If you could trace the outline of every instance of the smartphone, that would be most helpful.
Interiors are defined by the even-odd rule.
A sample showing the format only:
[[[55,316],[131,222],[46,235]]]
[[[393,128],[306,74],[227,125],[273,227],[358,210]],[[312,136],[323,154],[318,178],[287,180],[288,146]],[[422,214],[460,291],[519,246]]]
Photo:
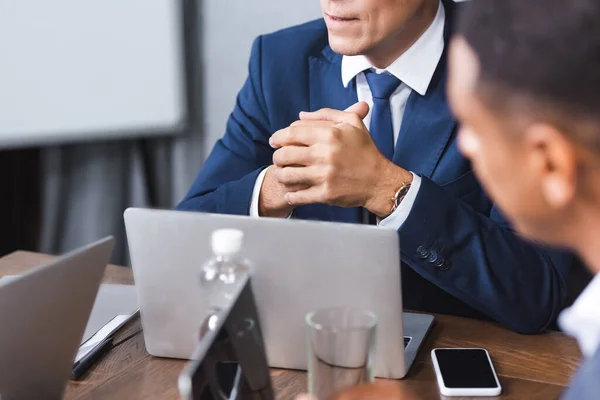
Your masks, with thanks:
[[[458,348],[446,349],[438,348],[432,350],[431,354],[439,388],[442,395],[447,396],[497,396],[501,394],[501,386],[488,351],[482,348]]]

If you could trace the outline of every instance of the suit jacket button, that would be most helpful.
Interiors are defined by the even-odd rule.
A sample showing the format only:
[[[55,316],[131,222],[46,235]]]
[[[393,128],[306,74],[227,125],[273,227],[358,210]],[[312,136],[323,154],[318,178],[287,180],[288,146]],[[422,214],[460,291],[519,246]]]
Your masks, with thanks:
[[[440,270],[445,271],[449,269],[450,267],[450,263],[446,260],[444,258],[440,258],[435,262],[435,266]]]
[[[426,259],[430,256],[430,252],[424,247],[423,246],[419,246],[417,250],[417,251],[422,259]]]
[[[431,263],[435,263],[441,260],[442,260],[438,255],[438,253],[434,251],[432,251],[427,259],[428,262]]]

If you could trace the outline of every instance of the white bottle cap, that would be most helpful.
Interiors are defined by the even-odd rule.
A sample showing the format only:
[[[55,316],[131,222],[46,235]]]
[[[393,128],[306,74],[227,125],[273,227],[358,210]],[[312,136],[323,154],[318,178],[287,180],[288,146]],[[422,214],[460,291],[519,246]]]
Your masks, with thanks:
[[[241,250],[244,235],[243,231],[236,229],[217,229],[212,234],[212,249],[215,255],[224,256],[233,255],[237,253]]]

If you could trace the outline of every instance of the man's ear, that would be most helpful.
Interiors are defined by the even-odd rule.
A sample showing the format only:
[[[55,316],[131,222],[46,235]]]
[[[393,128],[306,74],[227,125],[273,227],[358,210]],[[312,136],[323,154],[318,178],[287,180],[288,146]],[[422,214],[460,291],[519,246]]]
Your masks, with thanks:
[[[562,208],[572,201],[577,188],[577,168],[576,147],[566,134],[549,124],[538,123],[527,128],[525,132],[525,139],[528,151],[531,170],[540,180],[540,185],[545,199],[549,206],[556,209]]]

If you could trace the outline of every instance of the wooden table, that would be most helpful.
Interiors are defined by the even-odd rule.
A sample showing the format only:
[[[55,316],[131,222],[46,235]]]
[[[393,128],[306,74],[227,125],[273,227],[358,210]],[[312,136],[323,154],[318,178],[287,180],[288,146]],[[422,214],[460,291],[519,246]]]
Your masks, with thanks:
[[[534,336],[520,335],[509,331],[494,323],[441,315],[436,315],[436,324],[408,375],[400,384],[414,389],[426,399],[440,399],[429,354],[433,347],[484,347],[490,352],[503,386],[503,399],[555,399],[568,383],[579,363],[581,354],[575,341],[556,331]],[[178,398],[177,377],[184,365],[184,361],[151,357],[146,351],[138,319],[125,326],[115,338],[115,343],[123,342],[93,367],[82,382],[69,382],[66,392],[66,399],[174,399]],[[305,373],[296,371],[272,370],[273,384],[279,399],[293,399],[295,395],[306,389]],[[0,275],[17,274],[50,259],[51,256],[27,252],[16,252],[0,259]],[[110,283],[133,284],[131,269],[108,265],[103,282]]]

